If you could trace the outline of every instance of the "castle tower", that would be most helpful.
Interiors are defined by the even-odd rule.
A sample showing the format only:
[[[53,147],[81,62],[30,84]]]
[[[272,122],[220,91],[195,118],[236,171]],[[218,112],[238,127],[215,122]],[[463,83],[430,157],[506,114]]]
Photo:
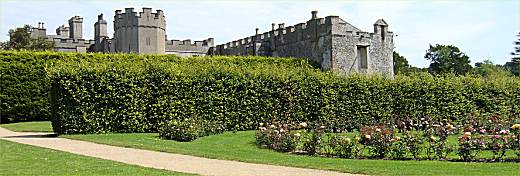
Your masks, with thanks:
[[[96,41],[105,37],[108,37],[107,30],[107,23],[103,18],[103,14],[99,14],[101,15],[98,15],[98,21],[94,24],[95,32],[94,30],[95,39]]]
[[[393,38],[393,33],[388,30],[388,25],[385,20],[379,18],[374,24],[374,37],[372,40],[373,50],[373,55],[377,55],[379,57],[375,57],[370,61],[374,62],[370,65],[378,72],[393,78],[394,73],[393,66],[393,51],[394,47]]]
[[[62,25],[60,26],[56,29],[56,33],[58,37],[63,38],[68,38],[69,36],[69,27],[64,27],[66,26]]]
[[[104,39],[108,38],[107,29],[107,23],[103,18],[103,14],[99,14],[101,15],[98,15],[98,19],[96,23],[94,25],[94,34],[95,46],[95,50],[98,52],[103,52],[104,47],[105,48],[103,44],[102,45]]]
[[[125,8],[125,12],[123,14],[120,9],[115,11],[114,22],[114,48],[116,52],[124,52],[128,53],[132,52],[141,53],[165,53],[166,41],[165,28],[166,24],[163,11],[158,10],[154,14],[151,8],[143,8],[143,11],[137,15],[133,8]]]
[[[82,26],[83,18],[78,16],[75,16],[70,19],[69,20],[69,38],[78,39],[82,39]]]

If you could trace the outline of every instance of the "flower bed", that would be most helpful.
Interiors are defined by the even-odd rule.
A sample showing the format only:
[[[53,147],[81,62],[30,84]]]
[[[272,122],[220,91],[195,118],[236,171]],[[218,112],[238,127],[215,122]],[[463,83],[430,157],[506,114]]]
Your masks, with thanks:
[[[305,122],[298,124],[262,123],[256,136],[258,146],[284,152],[331,157],[365,159],[363,158],[378,159],[387,159],[406,160],[410,159],[421,160],[473,161],[489,162],[506,161],[520,161],[520,125],[516,117],[504,118],[494,115],[483,118],[468,117],[469,121],[462,123],[465,125],[456,125],[446,120],[440,121],[434,121],[428,118],[422,118],[417,121],[407,119],[398,121],[392,124],[366,126],[355,132],[347,132],[335,131],[329,127]]]

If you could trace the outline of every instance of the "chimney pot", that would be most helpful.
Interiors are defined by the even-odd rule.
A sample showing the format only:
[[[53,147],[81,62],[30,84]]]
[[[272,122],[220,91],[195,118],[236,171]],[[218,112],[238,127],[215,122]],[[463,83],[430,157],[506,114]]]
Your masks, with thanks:
[[[312,14],[312,18],[310,19],[317,19],[317,15],[318,11],[312,11],[311,14]]]

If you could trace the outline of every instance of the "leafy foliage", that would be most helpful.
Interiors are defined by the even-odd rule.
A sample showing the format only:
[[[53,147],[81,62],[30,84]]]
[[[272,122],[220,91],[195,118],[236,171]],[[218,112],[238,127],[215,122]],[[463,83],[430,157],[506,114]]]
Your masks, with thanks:
[[[431,62],[429,69],[433,73],[439,74],[448,73],[453,73],[459,75],[463,75],[471,71],[471,67],[469,57],[462,52],[456,47],[452,45],[441,45],[437,44],[434,46],[430,45],[430,46],[426,53],[425,58]]]
[[[289,129],[289,125],[285,124],[281,124],[277,123],[269,124],[260,124],[259,130],[256,134],[257,144],[260,147],[269,148],[278,151],[286,152],[294,150],[296,147],[296,143],[299,138],[299,134],[291,134]]]
[[[3,49],[20,50],[24,49],[29,50],[49,50],[53,49],[54,45],[54,43],[46,40],[43,38],[31,38],[30,34],[31,26],[27,25],[23,26],[25,27],[21,27],[14,29],[10,29],[9,31],[9,35],[10,39],[8,42],[4,43],[2,47]]]
[[[515,45],[514,50],[511,54],[513,57],[511,61],[512,62],[507,62],[504,66],[509,70],[516,76],[520,76],[520,32],[516,35],[518,38],[513,44]]]
[[[510,53],[514,58],[513,57],[512,62],[516,62],[516,63],[520,62],[520,31],[516,36],[519,38],[515,41],[514,42],[514,46],[515,44],[514,51]]]
[[[484,60],[483,64],[479,62],[475,64],[475,68],[473,70],[474,74],[480,75],[486,77],[495,78],[499,78],[503,77],[512,76],[511,72],[503,68],[502,66],[493,64],[493,62],[489,60]]]
[[[394,74],[398,74],[404,72],[410,68],[410,64],[409,66],[408,62],[405,57],[400,55],[395,50],[393,53],[393,60],[394,70]]]
[[[38,53],[3,51],[0,54],[0,107],[0,122],[4,123],[13,121],[36,120],[46,120],[50,118],[50,107],[48,99],[48,92],[49,83],[46,78],[44,68],[47,61],[60,58],[59,54],[46,52]]]
[[[349,133],[333,131],[330,127],[322,125],[318,127],[303,128],[288,124],[274,122],[265,125],[261,124],[256,136],[258,146],[272,149],[282,152],[296,152],[301,154],[348,158],[407,159],[447,160],[454,161],[516,161],[520,158],[511,158],[511,155],[507,156],[507,151],[511,151],[520,156],[519,148],[520,124],[517,116],[511,117],[501,117],[496,114],[484,117],[468,117],[468,121],[460,125],[454,125],[445,119],[441,122],[428,118],[423,118],[419,121],[410,121],[410,119],[404,119],[389,125],[378,125],[362,127],[359,133]],[[452,152],[456,153],[459,157],[449,156]],[[299,124],[308,124],[304,122]],[[485,152],[488,154],[480,154]]]
[[[427,72],[427,69],[425,68],[420,68],[409,65],[408,61],[407,60],[404,56],[401,56],[398,52],[394,51],[393,54],[394,73],[395,74],[409,74],[421,72]]]
[[[171,139],[184,142],[192,141],[200,137],[216,134],[222,133],[224,131],[224,127],[222,125],[206,120],[194,118],[187,118],[182,120],[176,121],[178,120],[173,120],[166,123],[163,127],[159,129],[159,136],[167,139]]]
[[[37,117],[48,112],[49,103],[47,99],[50,85],[54,130],[59,133],[152,132],[157,132],[169,121],[178,121],[188,118],[204,119],[223,125],[226,130],[242,130],[255,129],[260,122],[275,120],[281,122],[314,122],[326,125],[336,131],[351,131],[367,125],[384,124],[403,117],[419,118],[428,116],[434,120],[449,119],[456,122],[464,121],[468,114],[493,114],[510,115],[519,113],[520,89],[520,82],[518,78],[482,79],[478,77],[449,75],[435,76],[424,73],[397,76],[395,80],[390,80],[383,77],[355,75],[347,76],[317,70],[304,60],[296,59],[253,57],[205,57],[181,58],[170,55],[94,54],[39,52],[18,52],[6,51],[0,53],[2,64],[2,116],[9,113],[12,118],[26,117]],[[18,70],[10,67],[19,66]]]

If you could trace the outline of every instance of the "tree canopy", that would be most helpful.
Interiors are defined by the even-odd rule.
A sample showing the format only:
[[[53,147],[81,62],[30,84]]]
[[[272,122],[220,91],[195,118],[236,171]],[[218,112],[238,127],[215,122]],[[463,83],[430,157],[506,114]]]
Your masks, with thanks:
[[[46,40],[43,38],[31,38],[30,34],[31,26],[29,25],[25,25],[25,26],[14,29],[10,29],[8,33],[9,33],[10,40],[2,44],[2,48],[5,49],[20,50],[24,49],[29,50],[49,50],[53,49],[54,45],[54,43]]]
[[[470,64],[469,56],[462,52],[456,47],[452,45],[441,45],[437,44],[434,46],[430,45],[429,49],[426,52],[425,58],[431,62],[429,69],[430,72],[435,74],[452,73],[460,75],[470,72],[472,68]]]
[[[516,36],[519,38],[515,41],[514,42],[514,51],[510,53],[512,54],[510,55],[513,55],[512,61],[518,63],[520,62],[520,31]]]
[[[473,73],[477,75],[480,75],[486,77],[505,77],[510,76],[512,75],[510,71],[505,68],[501,65],[495,65],[491,60],[487,59],[482,62],[478,62],[475,64],[475,68],[473,69]]]
[[[400,54],[395,51],[393,51],[393,54],[394,74],[397,74],[405,72],[410,68],[410,66],[407,60],[404,56],[398,55]]]
[[[425,72],[426,70],[427,69],[415,67],[409,64],[406,58],[406,57],[400,55],[398,52],[394,51],[393,54],[394,72],[394,74],[406,74],[418,72]]]
[[[515,44],[513,52],[511,52],[512,57],[511,62],[508,62],[503,66],[507,69],[512,73],[517,76],[520,76],[520,31],[516,36],[518,37],[516,41],[513,42],[514,46]]]

